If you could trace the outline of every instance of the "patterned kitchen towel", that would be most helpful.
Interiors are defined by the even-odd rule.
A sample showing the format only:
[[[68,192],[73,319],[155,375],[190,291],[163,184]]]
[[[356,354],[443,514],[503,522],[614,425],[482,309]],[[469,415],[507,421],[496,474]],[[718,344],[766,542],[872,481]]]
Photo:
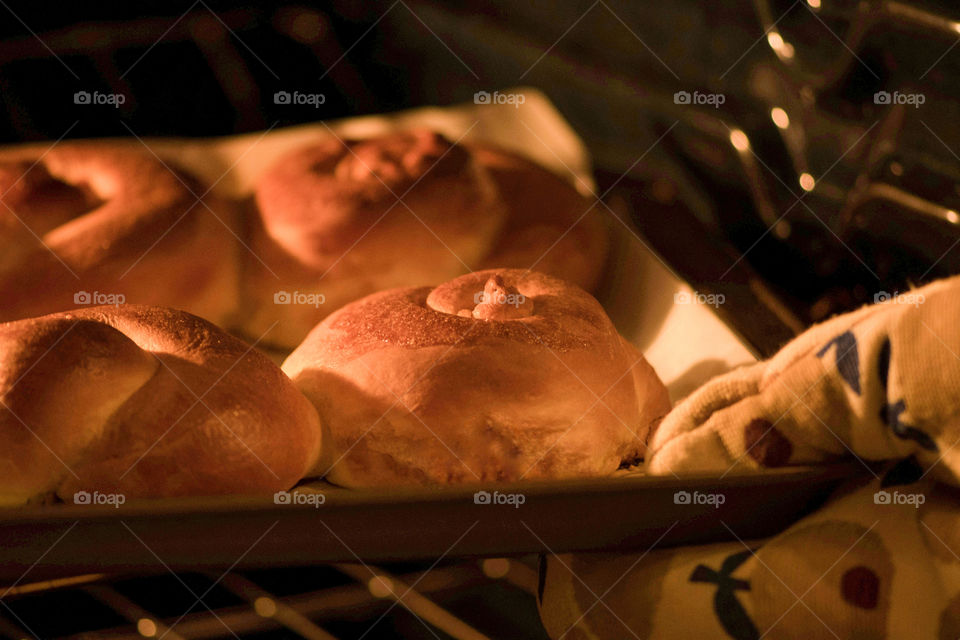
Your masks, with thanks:
[[[717,377],[682,402],[666,417],[651,442],[646,468],[651,475],[688,472],[741,473],[775,467],[824,463],[854,457],[864,461],[889,461],[881,474],[864,464],[864,477],[841,490],[825,506],[771,539],[652,551],[633,555],[587,554],[550,556],[542,563],[539,598],[543,622],[553,640],[633,638],[733,638],[738,640],[835,638],[960,639],[960,323],[960,280],[957,276],[813,326],[769,360]]]

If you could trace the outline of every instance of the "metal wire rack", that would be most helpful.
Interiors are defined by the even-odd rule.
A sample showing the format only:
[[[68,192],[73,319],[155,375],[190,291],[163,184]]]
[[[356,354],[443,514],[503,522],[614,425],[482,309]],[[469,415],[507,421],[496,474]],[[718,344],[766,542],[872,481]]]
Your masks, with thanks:
[[[389,567],[349,564],[281,570],[136,576],[92,574],[14,586],[1,598],[0,635],[11,638],[54,638],[128,640],[158,638],[193,640],[219,638],[302,638],[310,640],[395,637],[476,640],[493,637],[546,638],[538,626],[535,600],[537,588],[536,557],[518,559],[492,558],[448,564],[431,568]]]

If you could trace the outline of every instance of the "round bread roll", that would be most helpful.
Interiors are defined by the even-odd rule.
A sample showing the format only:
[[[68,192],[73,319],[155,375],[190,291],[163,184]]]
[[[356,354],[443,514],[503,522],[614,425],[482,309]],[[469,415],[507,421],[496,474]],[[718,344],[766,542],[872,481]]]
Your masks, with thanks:
[[[0,324],[0,504],[15,505],[55,494],[70,502],[77,491],[124,494],[125,498],[229,494],[266,494],[291,487],[318,461],[322,434],[316,411],[278,367],[252,347],[199,318],[170,308],[131,306],[93,308]]]
[[[642,456],[649,433],[671,406],[665,387],[640,353],[620,336],[596,300],[580,288],[543,274],[511,269],[495,269],[464,275],[437,287],[396,289],[368,296],[337,311],[319,324],[283,364],[283,369],[317,408],[327,433],[324,455],[316,469],[335,483],[349,487],[388,486],[400,484],[439,484],[605,475]]]
[[[225,323],[237,304],[238,242],[229,228],[236,224],[235,204],[209,195],[198,201],[204,189],[186,175],[164,164],[146,150],[118,142],[63,142],[46,151],[34,148],[13,149],[0,154],[0,322],[97,304],[136,303],[170,306],[186,310],[218,323]]]
[[[243,277],[245,318],[242,328],[247,335],[262,337],[269,343],[292,349],[326,315],[347,303],[374,292],[400,286],[418,286],[440,282],[464,272],[481,259],[502,226],[505,213],[490,176],[478,167],[468,150],[431,131],[417,130],[363,140],[328,139],[299,148],[281,158],[257,183],[255,198],[259,216],[250,232],[251,248],[261,260],[245,255]]]
[[[243,255],[244,318],[241,331],[279,347],[294,348],[319,321],[345,304],[375,292],[396,287],[434,285],[470,271],[491,266],[531,268],[561,277],[587,288],[595,287],[607,250],[607,229],[590,204],[566,181],[522,157],[490,147],[455,144],[432,130],[412,130],[364,140],[329,139],[299,148],[281,158],[257,183],[255,198],[259,216],[253,216],[250,238],[254,256]]]

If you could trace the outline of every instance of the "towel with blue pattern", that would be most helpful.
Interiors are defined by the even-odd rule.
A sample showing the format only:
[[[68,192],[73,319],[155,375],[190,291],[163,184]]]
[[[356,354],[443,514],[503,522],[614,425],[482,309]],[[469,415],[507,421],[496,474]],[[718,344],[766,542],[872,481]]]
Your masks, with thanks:
[[[547,557],[541,569],[540,613],[551,638],[603,640],[617,638],[710,638],[744,640],[834,638],[960,639],[960,278],[951,278],[829,320],[808,330],[767,361],[743,367],[713,379],[675,407],[653,436],[645,465],[648,474],[741,473],[797,465],[817,465],[854,457],[864,463],[863,477],[838,491],[827,504],[774,538],[627,554],[573,554]]]

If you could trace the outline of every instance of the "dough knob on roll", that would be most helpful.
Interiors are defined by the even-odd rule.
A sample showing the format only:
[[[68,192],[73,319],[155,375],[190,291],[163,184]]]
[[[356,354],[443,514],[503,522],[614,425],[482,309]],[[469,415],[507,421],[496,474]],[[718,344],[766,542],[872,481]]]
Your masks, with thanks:
[[[266,494],[291,487],[318,463],[322,432],[316,411],[278,367],[250,346],[196,316],[167,308],[130,305],[117,307],[99,307],[0,324],[0,504],[13,505],[55,494],[70,502],[77,491],[123,494],[127,498],[241,493]]]
[[[97,299],[178,307],[219,323],[225,323],[237,306],[239,243],[232,229],[236,224],[235,204],[210,194],[197,198],[206,190],[190,176],[159,160],[136,142],[63,142],[48,150],[29,148],[4,150],[0,157],[0,321],[15,320],[97,303]]]
[[[404,288],[373,294],[342,308],[320,323],[283,364],[283,369],[317,408],[327,432],[324,457],[314,470],[340,485],[351,487],[460,483],[605,475],[642,456],[650,432],[671,407],[666,389],[642,355],[619,335],[599,303],[579,287],[546,275],[517,269],[494,269],[464,275],[434,288]]]
[[[490,277],[484,285],[483,292],[473,299],[478,304],[472,309],[462,309],[458,315],[484,320],[507,320],[527,317],[533,315],[533,300],[519,293],[517,289],[506,284],[501,276],[497,274]]]

